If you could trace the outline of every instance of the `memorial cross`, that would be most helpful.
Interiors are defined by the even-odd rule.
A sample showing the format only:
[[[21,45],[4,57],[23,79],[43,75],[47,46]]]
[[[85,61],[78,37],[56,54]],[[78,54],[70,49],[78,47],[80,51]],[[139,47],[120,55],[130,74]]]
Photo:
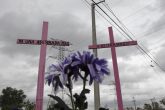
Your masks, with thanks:
[[[24,39],[17,39],[17,44],[26,44],[37,45],[41,45],[40,52],[39,66],[38,73],[37,91],[36,100],[35,110],[42,110],[43,108],[43,100],[44,84],[44,80],[45,66],[46,50],[47,45],[63,46],[68,46],[71,44],[68,42],[60,40],[62,41],[53,41],[47,40],[48,30],[48,22],[43,22],[42,35],[42,39],[40,40]]]
[[[137,45],[137,41],[131,41],[123,42],[119,42],[115,43],[114,40],[113,32],[112,27],[110,27],[108,28],[109,32],[110,43],[106,44],[91,45],[90,44],[89,49],[106,48],[111,48],[112,59],[113,65],[114,74],[116,87],[117,99],[118,106],[118,110],[124,110],[123,105],[121,90],[120,81],[118,67],[116,55],[116,51],[115,47],[125,46],[136,45]]]

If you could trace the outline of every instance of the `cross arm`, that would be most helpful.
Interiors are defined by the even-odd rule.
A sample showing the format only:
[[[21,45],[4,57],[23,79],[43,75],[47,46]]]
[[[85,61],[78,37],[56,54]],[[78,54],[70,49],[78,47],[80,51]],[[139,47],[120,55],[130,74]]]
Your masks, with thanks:
[[[52,40],[54,41],[48,40],[39,40],[25,39],[17,39],[17,44],[25,44],[38,45],[47,44],[45,45],[50,45],[63,46],[68,46],[71,44],[69,42],[63,41],[56,41]]]
[[[88,48],[91,49],[98,49],[105,48],[118,47],[124,46],[137,45],[137,41],[127,41],[125,42],[110,43],[104,44],[93,45],[89,45]]]

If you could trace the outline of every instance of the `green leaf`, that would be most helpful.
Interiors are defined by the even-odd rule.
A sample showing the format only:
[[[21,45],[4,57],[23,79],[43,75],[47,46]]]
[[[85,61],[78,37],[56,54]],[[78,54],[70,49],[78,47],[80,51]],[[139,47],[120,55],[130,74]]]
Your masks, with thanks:
[[[71,110],[60,97],[48,94],[50,95],[47,95],[57,101],[57,104],[55,104],[56,106],[54,107],[57,107],[61,110]]]
[[[88,102],[85,100],[87,99],[86,96],[87,93],[90,93],[90,90],[89,89],[85,89],[81,91],[80,95],[79,96],[76,92],[73,97],[75,98],[75,103],[74,101],[75,105],[76,110],[78,108],[80,110],[84,110],[88,108]]]

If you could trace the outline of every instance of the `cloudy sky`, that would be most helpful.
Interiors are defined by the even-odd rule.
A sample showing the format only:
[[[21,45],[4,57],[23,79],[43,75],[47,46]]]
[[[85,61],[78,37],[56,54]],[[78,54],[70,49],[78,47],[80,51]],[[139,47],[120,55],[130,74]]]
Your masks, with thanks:
[[[70,41],[73,45],[69,49],[76,51],[88,50],[87,46],[91,44],[91,13],[90,6],[83,0],[16,0],[0,0],[0,70],[1,68],[0,77],[0,90],[8,86],[10,86],[19,89],[23,89],[28,98],[34,101],[36,93],[37,76],[39,59],[39,54],[40,46],[30,45],[19,45],[15,43],[18,38],[37,39],[41,39],[42,21],[49,21],[49,29],[48,38],[60,39]],[[105,6],[110,7],[125,26],[129,29],[129,33],[133,39],[138,41],[139,45],[159,64],[160,68],[145,54],[140,52],[136,46],[117,48],[117,55],[123,96],[124,106],[133,106],[132,97],[135,97],[137,105],[145,102],[150,103],[150,99],[154,97],[157,101],[164,97],[165,87],[164,85],[165,81],[165,72],[161,70],[165,69],[165,62],[164,58],[165,54],[165,42],[164,38],[165,20],[164,21],[165,13],[165,0],[107,0],[105,3],[100,5],[105,11],[110,16],[120,25],[120,24]],[[98,51],[99,57],[108,59],[109,63],[109,67],[111,70],[111,75],[105,79],[105,81],[100,85],[101,99],[101,106],[111,107],[116,105],[116,99],[114,87],[111,83],[114,81],[110,49],[102,49]],[[97,8],[96,8],[100,14],[96,13],[97,39],[98,43],[109,43],[108,31],[107,29],[112,23],[115,37],[115,41],[127,41],[126,37],[117,30],[111,20]],[[57,61],[48,57],[50,56],[57,56],[59,52],[48,45],[47,52],[46,68],[52,63]],[[51,87],[45,86],[44,108],[46,108],[48,101],[47,94],[51,93]],[[89,98],[90,108],[92,110],[93,102],[93,91],[92,91]],[[74,91],[78,91],[80,86],[78,83],[75,87]],[[109,22],[108,22],[102,17],[104,16]],[[92,1],[86,0],[90,3]]]

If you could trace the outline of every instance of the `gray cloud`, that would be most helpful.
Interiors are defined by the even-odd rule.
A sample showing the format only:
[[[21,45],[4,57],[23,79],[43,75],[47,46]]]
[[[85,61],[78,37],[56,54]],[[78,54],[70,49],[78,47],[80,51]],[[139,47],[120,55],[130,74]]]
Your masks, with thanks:
[[[20,89],[24,89],[25,93],[27,93],[31,100],[35,100],[36,88],[36,84],[38,69],[38,59],[40,47],[32,45],[16,45],[16,38],[22,38],[41,39],[42,22],[45,20],[49,22],[49,33],[48,37],[51,38],[60,39],[68,41],[72,43],[71,49],[78,50],[86,50],[91,43],[91,21],[90,10],[86,8],[82,2],[78,0],[74,1],[66,1],[68,0],[57,1],[49,0],[51,1],[39,0],[34,1],[32,0],[21,0],[23,1],[17,0],[13,1],[9,0],[1,0],[0,9],[0,53],[1,51],[0,58],[1,72],[0,76],[1,78],[1,82],[0,87],[4,88],[7,86],[12,86]],[[132,96],[136,96],[138,100],[143,100],[155,96],[160,96],[164,94],[164,89],[162,86],[164,83],[164,74],[158,74],[152,70],[149,64],[145,65],[143,57],[141,60],[141,55],[135,47],[121,47],[117,48],[117,52],[123,96],[124,104],[132,104],[128,101],[132,100]],[[163,8],[164,0],[160,0],[155,3],[161,4],[159,5],[152,6],[146,11],[134,17],[138,18],[134,20],[134,22],[127,26],[135,33],[143,32],[145,29],[148,32],[153,32],[165,27],[164,26],[164,15]],[[101,86],[101,103],[103,107],[107,104],[113,105],[114,95],[111,97],[109,93],[115,94],[114,90],[108,90],[114,87],[109,87],[109,83],[114,80],[112,65],[110,60],[111,75],[105,78],[105,79]],[[124,1],[124,2],[120,0],[116,1],[112,1],[113,9],[117,10],[117,15],[126,16],[127,11],[133,12],[137,6],[139,9],[144,1],[136,3],[130,0]],[[97,33],[98,43],[108,43],[109,41],[107,28],[103,29],[107,31],[104,31],[98,26],[99,33]],[[156,57],[160,63],[162,67],[165,67],[164,58],[164,43],[162,43],[160,48],[155,51]],[[110,49],[104,49],[99,51],[98,49],[99,57],[104,58],[111,59]],[[147,49],[152,49],[151,44],[154,40],[154,36],[152,36],[152,39],[148,39],[148,41],[143,42]],[[155,16],[153,20],[149,13],[152,13],[153,8],[161,6],[160,10],[154,12],[160,16]],[[120,36],[116,30],[114,29],[115,41],[124,41],[125,39]],[[50,49],[49,45],[47,52],[47,57],[50,55],[57,55],[57,50]],[[93,88],[91,87],[92,91],[89,97],[90,109],[93,109]],[[48,99],[47,94],[51,92],[50,88],[45,86],[45,106]],[[51,59],[47,59],[47,66],[52,62],[56,62]],[[164,36],[160,33],[156,33],[156,36],[159,37],[159,35]],[[79,85],[78,83],[74,91],[77,91]],[[161,72],[155,67],[153,68],[159,73]],[[102,22],[98,21],[98,25],[102,25]],[[129,22],[131,18],[128,20]],[[105,97],[108,96],[109,98]]]

